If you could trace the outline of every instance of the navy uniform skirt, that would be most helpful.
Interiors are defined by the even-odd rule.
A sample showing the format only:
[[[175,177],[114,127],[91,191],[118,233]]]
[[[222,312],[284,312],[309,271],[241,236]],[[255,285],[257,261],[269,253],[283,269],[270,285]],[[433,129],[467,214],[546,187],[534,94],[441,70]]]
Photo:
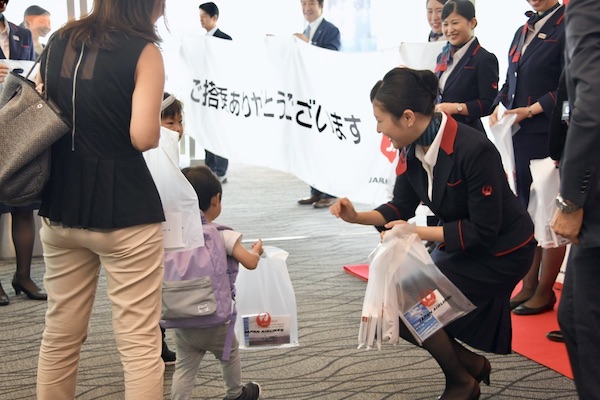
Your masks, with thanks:
[[[437,249],[433,251],[431,255],[435,264],[462,292],[477,308],[465,316],[449,324],[446,328],[447,334],[473,347],[482,351],[500,354],[510,354],[512,337],[510,298],[515,287],[530,269],[537,243],[533,240],[525,246],[508,254],[498,257],[482,254],[475,254],[471,252],[456,252],[450,253]]]

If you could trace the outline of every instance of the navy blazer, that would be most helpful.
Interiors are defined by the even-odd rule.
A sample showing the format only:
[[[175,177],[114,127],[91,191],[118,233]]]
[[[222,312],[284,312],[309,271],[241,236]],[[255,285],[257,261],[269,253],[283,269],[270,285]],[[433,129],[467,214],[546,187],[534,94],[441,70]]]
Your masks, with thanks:
[[[9,37],[8,37],[10,49],[10,59],[15,60],[35,60],[35,52],[31,33],[28,29],[21,27],[9,22],[5,18],[5,23],[8,23],[9,27]],[[0,48],[0,59],[7,59],[4,53]]]
[[[232,40],[232,37],[225,33],[221,31],[218,27],[213,36],[216,37],[228,40]]]
[[[441,102],[450,102],[465,103],[469,112],[469,116],[454,114],[456,121],[471,125],[484,133],[484,129],[480,121],[480,117],[490,114],[490,108],[498,93],[499,68],[496,56],[480,46],[476,37],[464,55],[457,63],[447,79],[441,95]],[[438,57],[438,62],[440,61],[441,53]]]
[[[312,39],[311,44],[316,46],[332,50],[337,50],[338,52],[341,48],[341,37],[339,29],[331,23],[323,19],[319,25]]]
[[[394,195],[393,200],[377,208],[387,221],[412,218],[418,205],[422,202],[439,218],[444,230],[444,247],[447,252],[468,251],[478,254],[483,258],[487,256],[496,257],[510,253],[533,241],[533,224],[529,215],[509,187],[499,153],[493,144],[477,130],[457,122],[448,115],[433,175],[432,201],[428,197],[428,181],[427,174],[415,153],[415,146],[411,145],[407,152],[403,150],[400,159],[401,167],[394,186]]]
[[[564,24],[564,6],[560,6],[556,11],[546,22],[533,39],[518,62],[512,62],[517,46],[523,33],[523,27],[518,29],[510,47],[506,80],[494,102],[493,107],[502,102],[509,109],[521,107],[527,107],[537,102],[541,104],[544,112],[524,120],[520,124],[520,133],[547,132],[550,123],[550,119],[556,100],[556,91],[558,87],[559,78],[563,68],[565,35]]]

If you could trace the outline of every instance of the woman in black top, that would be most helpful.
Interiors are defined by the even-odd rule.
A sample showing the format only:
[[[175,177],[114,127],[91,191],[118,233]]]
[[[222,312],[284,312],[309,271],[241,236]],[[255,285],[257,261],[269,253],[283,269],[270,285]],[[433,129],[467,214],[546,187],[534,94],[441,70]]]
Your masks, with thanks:
[[[101,265],[106,277],[108,296],[112,303],[113,329],[124,370],[125,398],[162,400],[164,363],[161,359],[161,334],[159,328],[163,266],[162,222],[164,218],[160,197],[142,155],[143,151],[157,146],[160,133],[160,109],[164,87],[164,68],[154,24],[163,13],[165,0],[95,0],[91,14],[79,20],[70,22],[49,40],[47,56],[41,64],[46,92],[73,124],[72,131],[53,144],[50,179],[45,188],[39,213],[43,217],[41,232],[46,268],[44,281],[48,296],[48,307],[40,351],[37,379],[37,396],[38,400],[75,398],[76,379],[81,347],[86,338]]]

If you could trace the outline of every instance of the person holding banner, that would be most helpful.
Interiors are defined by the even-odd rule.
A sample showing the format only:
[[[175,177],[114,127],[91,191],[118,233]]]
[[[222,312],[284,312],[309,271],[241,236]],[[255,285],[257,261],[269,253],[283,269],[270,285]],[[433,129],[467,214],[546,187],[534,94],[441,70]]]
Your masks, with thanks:
[[[212,2],[208,2],[200,5],[199,10],[201,26],[206,30],[207,35],[227,40],[232,40],[231,36],[221,31],[217,26],[217,21],[219,17],[219,10],[216,4]],[[226,175],[229,163],[228,159],[215,154],[205,149],[205,164],[218,176],[220,183],[226,183],[228,179]]]
[[[489,114],[490,107],[497,95],[498,81],[498,62],[496,56],[482,48],[473,33],[473,29],[478,25],[475,16],[475,8],[472,2],[468,0],[451,0],[443,6],[442,17],[442,28],[449,41],[437,59],[436,73],[440,81],[439,85],[440,93],[436,110],[452,115],[458,121],[471,126],[485,133],[480,118]]]
[[[438,90],[438,79],[432,71],[394,68],[375,84],[370,94],[378,131],[390,139],[395,148],[402,149],[392,200],[370,211],[357,212],[349,199],[341,198],[329,209],[333,215],[351,223],[376,226],[378,230],[385,231],[414,217],[417,206],[423,201],[440,220],[441,226],[419,226],[413,228],[422,240],[440,243],[431,256],[436,265],[453,284],[460,289],[477,308],[434,334],[423,342],[423,346],[438,362],[446,378],[446,388],[440,399],[478,399],[480,395],[479,381],[488,384],[491,366],[486,358],[467,349],[458,340],[479,350],[501,354],[510,354],[512,334],[509,301],[511,293],[530,267],[536,243],[531,218],[511,190],[506,179],[499,153],[491,142],[477,130],[457,122],[449,114],[433,112]],[[400,335],[409,342],[417,343],[407,328],[400,320]]]
[[[556,0],[528,0],[533,10],[526,13],[529,19],[515,34],[508,56],[508,68],[505,82],[494,102],[494,110],[490,116],[490,124],[494,125],[498,119],[498,104],[503,103],[507,110],[506,115],[516,115],[515,124],[521,126],[513,137],[516,177],[517,196],[524,206],[528,207],[532,177],[529,166],[531,159],[543,159],[549,156],[549,137],[550,117],[555,106],[557,90],[564,63],[564,7]],[[564,257],[566,248],[562,247],[544,249],[538,248],[530,270],[524,279],[522,288],[511,300],[511,306],[516,315],[536,315],[553,309],[557,299],[552,288]]]
[[[442,30],[442,10],[444,6],[448,0],[427,0],[426,2],[427,18],[431,31],[428,37],[428,42],[444,41],[446,38]]]
[[[302,12],[308,24],[303,33],[296,33],[293,35],[306,42],[319,47],[331,50],[339,51],[341,47],[341,36],[338,28],[330,22],[323,18],[323,14],[324,0],[301,0]],[[303,205],[311,205],[315,208],[327,208],[335,202],[336,197],[326,193],[322,192],[311,186],[309,197],[298,200],[298,204]]]
[[[333,24],[323,18],[323,14],[324,0],[301,0],[302,12],[308,24],[303,33],[296,33],[293,35],[310,44],[326,49],[338,51],[341,49],[341,36],[338,28]]]

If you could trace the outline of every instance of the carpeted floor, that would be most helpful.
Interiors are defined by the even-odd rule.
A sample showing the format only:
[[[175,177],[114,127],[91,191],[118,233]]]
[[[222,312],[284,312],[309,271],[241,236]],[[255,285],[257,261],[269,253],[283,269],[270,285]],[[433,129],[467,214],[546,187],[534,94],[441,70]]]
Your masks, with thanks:
[[[287,263],[298,305],[299,347],[280,350],[242,350],[243,381],[256,380],[262,385],[264,399],[378,400],[383,399],[415,400],[436,398],[443,391],[444,378],[436,364],[424,350],[405,343],[395,347],[387,346],[380,351],[356,349],[359,317],[366,283],[344,272],[342,265],[365,263],[367,256],[380,238],[372,228],[350,225],[337,220],[326,211],[297,205],[295,200],[308,195],[309,186],[288,174],[268,169],[232,163],[223,195],[223,214],[218,221],[243,233],[248,241],[263,237],[265,244],[280,247],[290,253]],[[11,305],[0,308],[0,400],[35,399],[36,365],[46,303],[15,297],[9,283],[15,268],[12,260],[0,261],[0,279],[11,296]],[[102,275],[91,323],[91,330],[87,341],[83,346],[77,391],[77,399],[124,399],[122,371],[111,331],[111,316]],[[577,399],[573,381],[516,353],[506,356],[488,355],[493,367],[491,386],[482,386],[482,399]],[[219,363],[211,356],[207,356],[198,374],[198,381],[193,399],[221,399],[224,395]],[[164,398],[169,399],[173,367],[167,367],[165,374]],[[43,275],[43,260],[36,258],[32,275],[40,283]],[[356,205],[360,209],[371,209],[369,205]],[[167,341],[172,344],[168,330]]]
[[[548,340],[545,336],[547,332],[559,330],[556,310],[560,300],[560,289],[557,284],[555,291],[557,297],[557,301],[554,309],[550,311],[537,315],[527,316],[522,316],[511,314],[513,327],[513,350],[518,353],[573,380],[573,376],[565,345],[563,343],[559,343]],[[355,265],[344,265],[343,268],[345,272],[364,281],[368,281],[369,271],[369,264],[357,264]],[[515,290],[515,294],[521,285],[519,284]]]

